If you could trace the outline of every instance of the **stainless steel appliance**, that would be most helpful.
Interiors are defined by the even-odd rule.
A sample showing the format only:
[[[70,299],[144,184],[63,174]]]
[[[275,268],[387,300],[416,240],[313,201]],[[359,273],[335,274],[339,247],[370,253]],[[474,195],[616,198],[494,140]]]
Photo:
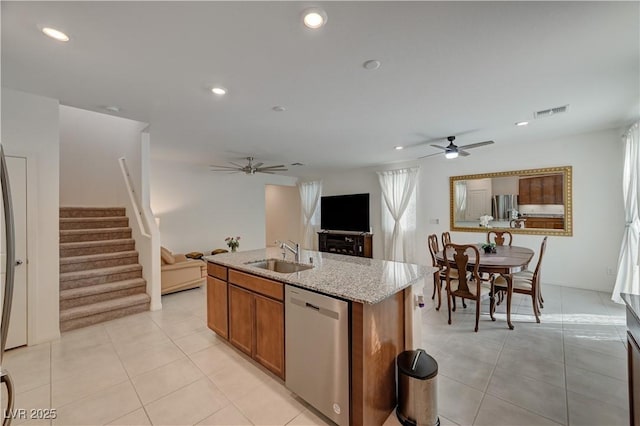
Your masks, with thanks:
[[[2,367],[2,363],[8,334],[13,294],[15,259],[15,233],[14,222],[8,173],[3,148],[0,143],[0,185],[2,193],[4,228],[4,235],[6,243],[5,281],[2,305],[2,314],[0,324],[0,385],[5,384],[7,388],[7,406],[4,417],[3,425],[7,426],[11,424],[11,415],[7,415],[13,412],[14,398],[14,389],[12,380],[8,371]]]
[[[497,195],[493,196],[492,203],[492,215],[494,218],[494,220],[508,220],[512,219],[512,211],[517,210],[518,208],[518,202],[517,195],[511,194],[506,194],[504,195]]]
[[[338,425],[349,425],[349,352],[348,319],[348,303],[344,301],[287,285],[285,291],[286,369],[286,387],[313,406]]]

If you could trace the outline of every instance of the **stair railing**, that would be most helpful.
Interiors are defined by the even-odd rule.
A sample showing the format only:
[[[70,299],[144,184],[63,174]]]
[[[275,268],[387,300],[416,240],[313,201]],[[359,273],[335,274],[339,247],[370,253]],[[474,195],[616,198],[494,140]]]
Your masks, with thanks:
[[[149,221],[144,214],[144,210],[140,208],[132,182],[128,167],[125,158],[123,157],[118,159],[129,197],[140,232],[145,238],[151,238]]]
[[[129,198],[130,210],[135,218],[137,226],[132,225],[132,236],[136,241],[136,246],[139,256],[139,261],[143,267],[142,274],[147,283],[146,292],[151,298],[150,310],[157,310],[162,308],[161,300],[160,249],[160,235],[158,227],[153,218],[153,214],[150,209],[146,204],[149,201],[136,192],[127,164],[126,159],[123,157],[118,159]]]

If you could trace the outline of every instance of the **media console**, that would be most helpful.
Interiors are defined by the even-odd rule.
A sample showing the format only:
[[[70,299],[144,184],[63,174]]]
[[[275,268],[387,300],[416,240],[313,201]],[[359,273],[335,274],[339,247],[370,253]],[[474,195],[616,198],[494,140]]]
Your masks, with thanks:
[[[372,234],[368,233],[359,233],[327,231],[318,232],[319,244],[319,251],[324,252],[340,254],[363,257],[372,258]]]

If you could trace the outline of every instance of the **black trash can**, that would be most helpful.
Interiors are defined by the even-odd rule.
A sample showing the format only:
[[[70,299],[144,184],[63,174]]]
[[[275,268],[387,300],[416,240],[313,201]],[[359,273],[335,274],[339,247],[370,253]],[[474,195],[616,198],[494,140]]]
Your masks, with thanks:
[[[422,349],[412,351],[403,351],[397,358],[397,378],[398,406],[396,412],[399,421],[406,426],[440,426],[437,410],[437,381],[438,365],[435,359],[429,355]]]

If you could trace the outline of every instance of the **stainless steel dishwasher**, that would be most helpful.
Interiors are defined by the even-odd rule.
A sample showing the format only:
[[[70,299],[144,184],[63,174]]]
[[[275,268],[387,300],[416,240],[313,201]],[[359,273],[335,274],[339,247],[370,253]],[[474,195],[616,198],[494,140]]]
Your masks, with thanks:
[[[344,301],[287,285],[285,289],[286,374],[286,387],[295,393],[337,424],[342,425],[349,425],[349,346],[348,323],[348,303]]]

